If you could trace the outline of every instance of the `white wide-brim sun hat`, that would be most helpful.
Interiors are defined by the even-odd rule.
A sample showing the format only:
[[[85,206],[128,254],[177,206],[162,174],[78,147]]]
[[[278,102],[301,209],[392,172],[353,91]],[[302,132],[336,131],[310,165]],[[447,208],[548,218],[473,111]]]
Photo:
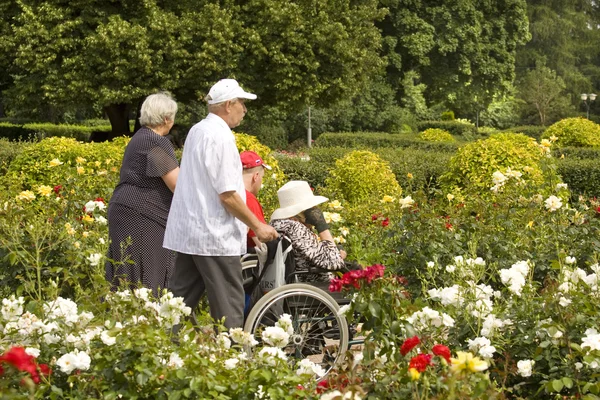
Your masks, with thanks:
[[[279,189],[277,193],[279,200],[280,207],[273,212],[271,216],[271,220],[290,218],[297,215],[301,212],[328,201],[328,198],[321,196],[315,196],[312,191],[309,185],[306,181],[290,181]]]

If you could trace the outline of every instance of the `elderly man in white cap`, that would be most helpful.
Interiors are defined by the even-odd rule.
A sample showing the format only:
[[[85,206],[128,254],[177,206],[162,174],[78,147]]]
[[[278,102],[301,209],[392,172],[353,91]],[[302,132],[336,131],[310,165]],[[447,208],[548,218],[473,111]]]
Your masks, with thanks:
[[[243,323],[244,295],[240,256],[246,252],[246,239],[247,227],[253,230],[260,241],[266,242],[277,238],[277,232],[270,226],[258,220],[245,204],[246,193],[242,175],[242,166],[231,129],[238,126],[246,113],[245,99],[256,100],[256,95],[244,91],[235,79],[223,79],[216,83],[205,98],[208,103],[209,116],[192,127],[186,139],[182,159],[181,168],[171,206],[165,232],[164,247],[177,252],[174,271],[169,285],[174,295],[183,297],[185,304],[193,309],[197,306],[202,294],[206,291],[212,317],[217,320],[224,318],[225,328],[241,327]]]

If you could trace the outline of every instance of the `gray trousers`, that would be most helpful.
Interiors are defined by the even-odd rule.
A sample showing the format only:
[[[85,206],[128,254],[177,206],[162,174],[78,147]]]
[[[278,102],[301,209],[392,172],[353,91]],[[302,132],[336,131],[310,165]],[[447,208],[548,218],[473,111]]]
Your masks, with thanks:
[[[243,315],[245,300],[244,294],[241,262],[239,256],[202,256],[186,254],[177,252],[174,270],[169,285],[175,297],[183,297],[185,304],[194,310],[203,294],[206,290],[212,319],[219,320],[225,317],[224,326],[228,329],[232,328],[243,327]]]

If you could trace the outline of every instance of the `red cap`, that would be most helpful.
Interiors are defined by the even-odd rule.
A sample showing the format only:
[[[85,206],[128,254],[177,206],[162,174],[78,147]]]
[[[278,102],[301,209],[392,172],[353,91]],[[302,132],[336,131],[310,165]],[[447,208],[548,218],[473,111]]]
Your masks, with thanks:
[[[265,164],[262,158],[256,153],[252,151],[243,151],[240,155],[241,162],[244,169],[248,169],[257,167],[262,166],[270,171],[272,169],[269,165]]]

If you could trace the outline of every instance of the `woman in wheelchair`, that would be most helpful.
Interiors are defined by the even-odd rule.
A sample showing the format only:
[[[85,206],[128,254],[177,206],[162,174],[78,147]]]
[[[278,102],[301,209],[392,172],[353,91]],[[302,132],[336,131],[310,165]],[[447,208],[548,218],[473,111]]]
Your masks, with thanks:
[[[343,269],[345,265],[344,260],[346,256],[345,251],[338,249],[330,232],[322,212],[317,206],[329,200],[325,197],[314,195],[308,183],[304,181],[289,181],[277,191],[280,207],[273,212],[270,223],[279,233],[290,239],[292,247],[292,251],[295,261],[295,272],[299,281],[312,282],[316,281],[329,282],[330,276],[325,270],[335,271]],[[312,227],[317,230],[318,236],[313,232]],[[313,273],[316,269],[324,272]]]

